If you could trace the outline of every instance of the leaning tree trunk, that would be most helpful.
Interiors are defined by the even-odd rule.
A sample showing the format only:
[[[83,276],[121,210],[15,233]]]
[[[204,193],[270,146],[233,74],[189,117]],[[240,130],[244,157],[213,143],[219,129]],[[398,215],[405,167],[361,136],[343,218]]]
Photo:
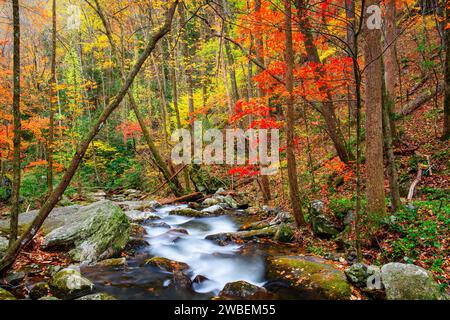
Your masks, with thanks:
[[[118,93],[111,103],[105,108],[92,128],[86,136],[81,142],[67,170],[56,188],[45,202],[39,211],[36,217],[22,235],[7,251],[4,256],[0,261],[0,273],[4,272],[7,268],[11,266],[22,249],[38,232],[48,215],[58,202],[71,181],[78,167],[90,144],[103,126],[110,115],[120,104],[127,93],[139,71],[154,49],[157,43],[170,29],[173,17],[179,0],[175,0],[166,14],[165,21],[162,26],[152,33],[145,48],[131,70]]]
[[[18,235],[18,219],[20,208],[20,190],[21,172],[20,155],[21,133],[20,95],[20,38],[21,34],[20,25],[20,17],[19,0],[12,0],[13,12],[13,63],[13,124],[14,128],[13,147],[13,161],[12,202],[10,224],[9,247],[13,247]]]
[[[47,159],[48,163],[47,180],[47,190],[49,196],[53,190],[53,155],[54,133],[54,116],[58,101],[56,83],[56,17],[56,0],[53,0],[52,5],[52,53],[51,62],[50,99],[49,129],[49,136],[47,144]]]

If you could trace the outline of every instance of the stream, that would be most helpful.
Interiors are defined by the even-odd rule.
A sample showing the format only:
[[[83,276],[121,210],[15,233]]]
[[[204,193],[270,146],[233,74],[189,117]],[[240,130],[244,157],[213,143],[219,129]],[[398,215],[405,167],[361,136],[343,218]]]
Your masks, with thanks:
[[[127,260],[128,266],[104,267],[87,267],[83,269],[83,274],[96,284],[98,291],[108,293],[120,299],[209,299],[217,295],[228,282],[243,280],[256,285],[262,286],[265,282],[264,276],[265,268],[263,253],[255,247],[254,250],[245,250],[244,246],[234,243],[224,246],[220,246],[213,242],[204,238],[209,235],[225,232],[233,232],[238,230],[239,224],[232,217],[227,215],[211,217],[203,217],[197,218],[173,215],[169,215],[170,210],[187,207],[184,205],[178,206],[166,206],[156,209],[155,215],[161,217],[142,224],[148,234],[144,238],[150,245],[143,248],[132,258]],[[171,284],[173,274],[145,264],[144,260],[153,256],[161,257],[189,264],[189,269],[186,273],[193,281],[198,275],[207,280],[193,283],[192,290],[185,290],[175,289]]]

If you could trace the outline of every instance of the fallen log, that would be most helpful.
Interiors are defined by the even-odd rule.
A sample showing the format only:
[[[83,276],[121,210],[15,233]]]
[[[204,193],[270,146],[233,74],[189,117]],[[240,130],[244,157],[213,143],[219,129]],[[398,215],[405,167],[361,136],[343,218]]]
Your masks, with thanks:
[[[444,90],[444,82],[440,82],[437,88],[437,91],[435,87],[430,91],[432,92],[426,92],[419,95],[415,99],[411,101],[398,112],[397,115],[400,118],[409,115],[422,106],[438,94]]]
[[[195,192],[195,193],[190,194],[175,198],[168,199],[160,202],[163,205],[165,205],[177,203],[191,202],[196,201],[202,198],[203,197],[203,193],[199,192]]]

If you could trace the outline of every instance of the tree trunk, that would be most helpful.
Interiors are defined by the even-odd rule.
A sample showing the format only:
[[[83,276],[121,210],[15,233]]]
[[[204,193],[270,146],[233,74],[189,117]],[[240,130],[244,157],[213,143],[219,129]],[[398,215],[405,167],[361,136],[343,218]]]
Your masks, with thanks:
[[[395,141],[397,136],[394,118],[396,96],[395,85],[398,80],[398,71],[397,48],[396,44],[397,38],[396,15],[396,0],[388,0],[386,6],[385,28],[384,51],[384,77],[386,86],[385,105],[388,111],[392,140]]]
[[[21,89],[20,76],[20,39],[21,35],[20,24],[20,17],[19,0],[12,0],[13,12],[13,90],[13,124],[14,128],[13,147],[13,170],[12,193],[12,204],[10,222],[9,249],[13,248],[13,247],[18,235],[18,219],[20,208],[20,193],[21,171],[20,155],[21,135],[21,124],[20,101],[20,93]]]
[[[372,221],[376,221],[385,216],[384,168],[383,163],[383,138],[382,115],[382,62],[381,57],[382,53],[381,40],[381,31],[377,29],[371,30],[367,28],[367,20],[370,15],[365,13],[364,25],[365,35],[365,59],[366,69],[365,82],[366,124],[366,190],[367,204],[366,211]],[[377,0],[368,0],[367,6],[379,4]]]
[[[111,103],[107,106],[85,138],[81,142],[67,170],[56,188],[42,206],[37,215],[23,234],[7,251],[4,256],[0,261],[0,273],[4,272],[7,268],[11,266],[22,249],[36,234],[44,222],[48,215],[57,203],[70,183],[77,169],[91,142],[105,124],[105,122],[111,114],[120,104],[127,93],[139,71],[154,49],[157,43],[170,29],[175,10],[178,4],[178,0],[175,0],[166,14],[164,23],[149,36],[148,43],[122,85],[118,93]],[[19,0],[13,0],[17,3]]]
[[[399,191],[398,176],[393,148],[393,140],[391,128],[391,115],[389,105],[390,101],[388,97],[389,94],[385,85],[384,80],[382,85],[384,96],[382,108],[384,142],[386,154],[387,161],[388,173],[392,211],[394,213],[400,208],[401,204]]]
[[[292,34],[292,23],[291,4],[290,0],[284,0],[285,20],[286,48],[285,57],[286,55],[286,89],[289,94],[287,104],[287,113],[286,117],[287,123],[287,149],[286,147],[288,173],[290,197],[294,216],[297,226],[300,227],[306,225],[302,211],[297,174],[296,162],[294,150],[294,109],[293,76],[294,56]]]
[[[50,97],[50,104],[49,127],[49,133],[47,149],[47,159],[48,163],[47,180],[47,190],[49,196],[53,190],[53,155],[54,133],[54,116],[58,101],[56,83],[56,17],[56,0],[53,0],[52,5],[52,46],[51,69],[51,75],[50,88],[51,92]]]

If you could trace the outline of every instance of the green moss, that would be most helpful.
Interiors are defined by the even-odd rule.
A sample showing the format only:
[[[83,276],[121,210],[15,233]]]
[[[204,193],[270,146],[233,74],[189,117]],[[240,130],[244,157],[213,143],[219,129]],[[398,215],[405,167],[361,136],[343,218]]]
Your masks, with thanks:
[[[182,271],[188,269],[189,267],[188,265],[182,262],[174,261],[166,258],[160,257],[152,257],[154,258],[147,259],[145,262],[146,265],[148,265],[159,268],[160,269],[171,272],[176,271]]]
[[[346,279],[344,273],[334,267],[318,261],[318,259],[311,257],[300,257],[295,256],[291,257],[278,257],[269,259],[269,269],[268,274],[270,278],[280,278],[288,281],[291,287],[295,289],[304,290],[305,288],[318,291],[325,299],[349,299],[351,295],[351,288]]]
[[[16,298],[9,292],[1,288],[0,289],[0,300],[16,300]]]

